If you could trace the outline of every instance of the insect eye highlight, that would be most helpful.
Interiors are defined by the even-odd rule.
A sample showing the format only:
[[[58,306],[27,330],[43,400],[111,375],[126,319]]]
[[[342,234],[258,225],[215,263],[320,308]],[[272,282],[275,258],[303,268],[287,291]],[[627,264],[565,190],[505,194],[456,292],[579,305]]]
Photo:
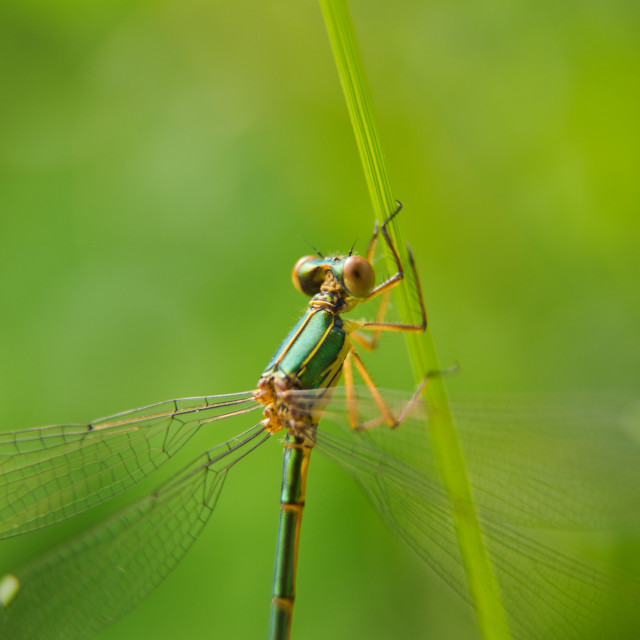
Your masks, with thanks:
[[[371,264],[364,258],[360,256],[350,256],[345,260],[343,274],[344,286],[350,294],[357,298],[364,298],[368,296],[374,288],[375,282],[375,273]]]
[[[327,268],[317,256],[304,256],[297,261],[292,272],[292,281],[296,289],[305,295],[311,297],[320,292],[320,288],[324,281]]]

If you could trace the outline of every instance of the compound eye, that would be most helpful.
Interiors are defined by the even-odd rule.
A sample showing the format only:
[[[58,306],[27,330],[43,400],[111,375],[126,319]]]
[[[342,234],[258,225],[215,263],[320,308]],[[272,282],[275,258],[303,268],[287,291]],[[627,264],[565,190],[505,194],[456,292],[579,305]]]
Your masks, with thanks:
[[[297,290],[307,296],[311,297],[320,292],[320,288],[324,281],[327,267],[317,256],[304,256],[297,261],[292,272],[292,281]]]
[[[343,272],[343,278],[344,286],[350,294],[357,298],[364,298],[368,296],[374,288],[375,282],[375,273],[370,263],[364,258],[360,256],[350,256],[345,260]]]

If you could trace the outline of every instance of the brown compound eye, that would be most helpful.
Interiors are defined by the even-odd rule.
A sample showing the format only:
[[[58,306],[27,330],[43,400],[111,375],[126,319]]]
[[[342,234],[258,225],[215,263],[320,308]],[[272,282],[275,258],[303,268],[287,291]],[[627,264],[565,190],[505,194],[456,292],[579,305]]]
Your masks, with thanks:
[[[297,261],[292,272],[292,281],[297,290],[306,295],[311,297],[320,292],[320,288],[324,281],[328,267],[325,261],[315,256],[304,256]]]
[[[350,294],[357,298],[364,298],[368,296],[374,288],[375,282],[375,273],[371,264],[364,258],[360,256],[350,256],[345,260],[343,272],[343,278],[344,286]]]

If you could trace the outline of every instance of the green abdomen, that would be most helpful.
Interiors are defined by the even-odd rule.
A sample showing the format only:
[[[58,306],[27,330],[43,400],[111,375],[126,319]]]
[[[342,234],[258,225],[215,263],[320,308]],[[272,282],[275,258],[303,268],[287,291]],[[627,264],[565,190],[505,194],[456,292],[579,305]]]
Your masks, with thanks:
[[[338,382],[344,359],[349,350],[348,338],[342,327],[342,322],[339,317],[326,310],[309,309],[289,334],[278,349],[263,373],[264,376],[279,372],[287,376],[297,378],[302,387],[309,389],[332,386]]]

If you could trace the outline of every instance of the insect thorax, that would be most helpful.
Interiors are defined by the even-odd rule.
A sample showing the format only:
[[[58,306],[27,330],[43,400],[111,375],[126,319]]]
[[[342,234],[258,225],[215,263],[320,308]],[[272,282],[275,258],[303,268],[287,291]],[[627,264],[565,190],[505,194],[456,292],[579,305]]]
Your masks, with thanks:
[[[283,429],[301,434],[307,433],[311,434],[317,426],[314,409],[315,403],[311,400],[302,401],[289,392],[301,390],[301,386],[297,378],[278,372],[273,372],[260,378],[254,396],[257,400],[265,405],[263,424],[267,430],[275,433]]]

